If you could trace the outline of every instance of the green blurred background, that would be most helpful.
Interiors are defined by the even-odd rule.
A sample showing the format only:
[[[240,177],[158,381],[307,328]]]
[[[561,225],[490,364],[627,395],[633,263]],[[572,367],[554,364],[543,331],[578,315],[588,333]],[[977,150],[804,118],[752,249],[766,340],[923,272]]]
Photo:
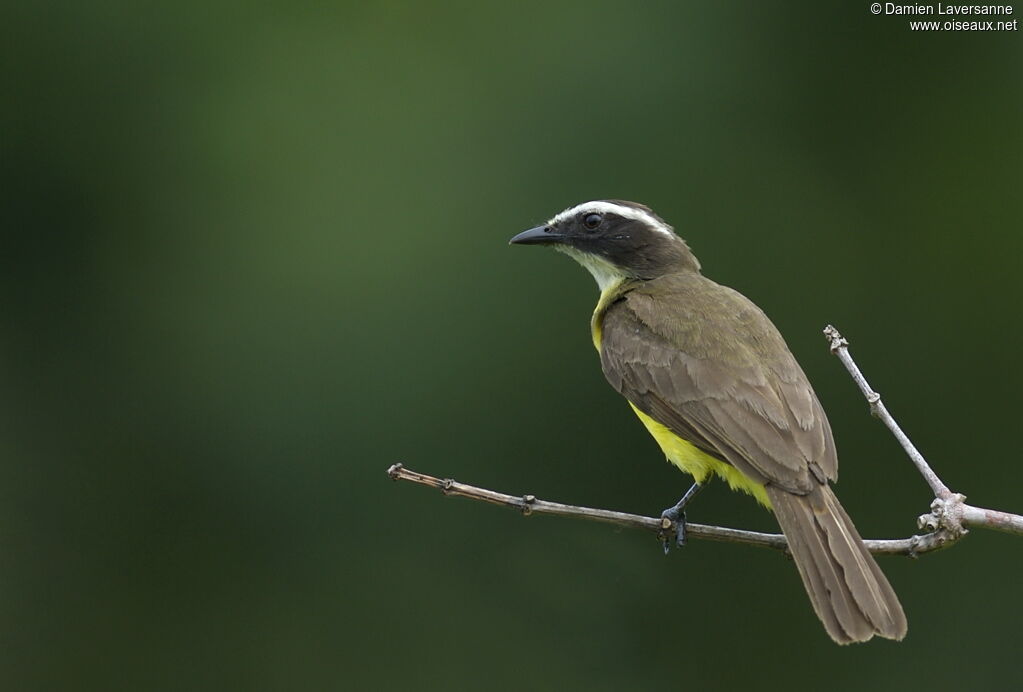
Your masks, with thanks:
[[[867,408],[819,332],[830,321],[844,331],[869,378],[948,484],[981,505],[1022,511],[1019,433],[1023,89],[1020,33],[912,33],[903,18],[870,15],[868,3],[555,2],[487,3],[4,3],[0,137],[3,229],[0,367],[0,683],[8,690],[645,689],[891,690],[1012,687],[1021,683],[1021,539],[979,530],[953,549],[917,560],[882,558],[911,621],[907,640],[838,648],[824,636],[790,562],[770,551],[696,541],[665,558],[652,536],[576,520],[530,517],[386,479],[390,463],[517,494],[656,515],[687,487],[601,375],[588,332],[594,282],[565,256],[506,245],[508,237],[579,201],[615,196],[649,203],[688,239],[710,277],[745,292],[773,316],[831,415],[843,465],[839,494],[865,536],[907,536],[930,501],[929,490]],[[773,519],[747,499],[713,485],[690,510],[691,521],[773,530]]]

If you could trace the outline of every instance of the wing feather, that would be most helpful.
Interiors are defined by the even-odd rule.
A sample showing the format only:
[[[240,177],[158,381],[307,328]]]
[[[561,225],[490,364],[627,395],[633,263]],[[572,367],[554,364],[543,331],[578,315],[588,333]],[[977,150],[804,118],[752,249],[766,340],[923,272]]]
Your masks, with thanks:
[[[640,409],[707,453],[726,461],[757,482],[769,483],[799,494],[807,493],[821,481],[837,477],[837,460],[829,423],[806,377],[771,322],[754,304],[737,292],[692,272],[661,277],[628,291],[608,308],[603,318],[601,357],[603,369],[610,384]],[[708,332],[707,324],[714,324],[714,334]]]

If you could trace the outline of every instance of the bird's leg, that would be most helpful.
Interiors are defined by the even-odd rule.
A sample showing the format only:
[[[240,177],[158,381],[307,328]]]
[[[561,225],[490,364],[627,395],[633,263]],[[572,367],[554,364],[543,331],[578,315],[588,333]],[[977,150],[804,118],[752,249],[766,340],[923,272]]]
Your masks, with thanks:
[[[703,488],[702,484],[696,482],[690,487],[679,501],[672,507],[663,511],[661,515],[662,519],[668,519],[675,524],[675,536],[677,546],[681,547],[685,545],[686,539],[686,515],[684,510],[686,506],[699,491]],[[662,537],[665,554],[669,551],[670,544],[667,536],[662,533]]]

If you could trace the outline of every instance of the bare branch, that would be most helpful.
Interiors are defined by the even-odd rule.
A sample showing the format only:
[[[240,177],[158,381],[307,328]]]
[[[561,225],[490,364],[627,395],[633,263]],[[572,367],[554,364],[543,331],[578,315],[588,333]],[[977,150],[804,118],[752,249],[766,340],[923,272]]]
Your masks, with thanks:
[[[829,340],[831,352],[838,356],[867,400],[873,415],[881,420],[896,438],[932,490],[936,498],[931,507],[931,513],[918,517],[918,527],[931,531],[945,530],[957,540],[967,532],[967,526],[988,528],[1023,535],[1023,516],[999,511],[976,507],[965,504],[965,496],[951,491],[940,479],[888,411],[879,394],[870,387],[848,350],[848,342],[833,325],[828,325],[824,330],[825,337]]]
[[[871,388],[849,353],[847,340],[832,326],[828,325],[824,332],[829,341],[832,353],[838,356],[869,403],[872,413],[884,423],[900,443],[935,495],[930,513],[918,517],[918,526],[929,533],[901,539],[864,539],[867,549],[874,554],[906,555],[912,557],[949,546],[967,534],[967,527],[982,527],[1023,535],[1023,516],[966,505],[964,495],[951,491],[940,479],[887,410],[878,393]],[[459,496],[516,508],[524,515],[535,513],[573,517],[605,522],[654,532],[661,539],[674,534],[675,526],[672,520],[539,500],[533,495],[514,496],[457,482],[451,479],[441,479],[408,469],[398,462],[388,469],[388,475],[395,480],[403,480],[440,489],[446,495]],[[785,536],[686,522],[686,535],[694,538],[759,546],[789,552]]]
[[[833,325],[829,325],[823,330],[830,343],[830,349],[842,362],[865,397],[874,416],[879,418],[891,431],[931,488],[936,497],[947,498],[953,495],[949,489],[932,470],[922,455],[909,439],[888,411],[881,399],[880,394],[873,390],[852,358],[848,350],[848,342]]]
[[[405,480],[439,489],[446,495],[463,497],[516,508],[524,515],[536,514],[551,514],[600,521],[649,531],[661,538],[665,535],[673,535],[675,526],[670,520],[601,509],[570,505],[541,500],[532,495],[514,496],[465,484],[449,479],[441,479],[411,470],[398,463],[388,468],[388,475],[395,480]],[[786,552],[788,548],[785,536],[686,522],[687,537],[723,542],[739,543],[770,548]],[[914,556],[949,546],[955,539],[948,531],[940,529],[932,533],[891,540],[864,540],[871,553]]]
[[[981,508],[963,504],[961,522],[967,526],[981,526],[997,530],[1023,535],[1023,516],[1000,511]]]

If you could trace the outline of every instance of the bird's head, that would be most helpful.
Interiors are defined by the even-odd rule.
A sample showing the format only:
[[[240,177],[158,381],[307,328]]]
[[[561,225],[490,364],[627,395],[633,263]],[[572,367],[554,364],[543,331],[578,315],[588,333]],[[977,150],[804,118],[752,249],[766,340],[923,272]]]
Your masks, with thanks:
[[[601,200],[587,202],[571,207],[551,218],[546,224],[525,231],[510,239],[511,244],[550,245],[574,258],[592,273],[602,291],[626,279],[647,280],[682,271],[699,271],[700,265],[685,243],[666,222],[645,205],[621,200]]]

